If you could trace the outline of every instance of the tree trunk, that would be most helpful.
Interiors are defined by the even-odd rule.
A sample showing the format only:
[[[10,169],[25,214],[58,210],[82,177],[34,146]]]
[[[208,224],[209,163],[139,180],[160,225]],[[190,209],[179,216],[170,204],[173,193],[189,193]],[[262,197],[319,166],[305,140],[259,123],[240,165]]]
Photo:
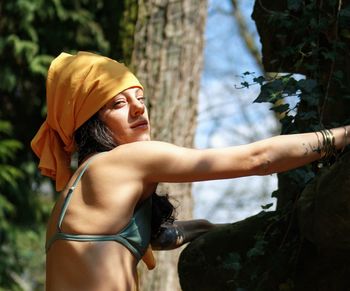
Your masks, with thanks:
[[[145,87],[145,94],[148,98],[152,130],[152,139],[170,142],[180,146],[192,147],[193,143],[196,124],[197,104],[202,66],[203,44],[207,5],[206,0],[187,1],[155,0],[139,0],[138,17],[134,38],[134,46],[131,65],[135,68],[136,74]],[[141,263],[139,268],[140,278],[140,288],[144,291],[171,291],[180,290],[177,272],[177,263],[179,251],[156,252],[157,268],[150,272]],[[190,184],[163,184],[158,187],[158,193],[167,193],[174,197],[179,219],[187,219],[192,217],[192,200]]]

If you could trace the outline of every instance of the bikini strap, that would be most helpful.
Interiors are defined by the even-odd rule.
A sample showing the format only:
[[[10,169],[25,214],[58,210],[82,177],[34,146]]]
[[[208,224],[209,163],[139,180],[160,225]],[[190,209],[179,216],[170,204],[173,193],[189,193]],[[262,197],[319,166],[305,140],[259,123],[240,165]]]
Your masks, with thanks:
[[[88,167],[88,166],[90,163],[98,154],[96,154],[87,161],[86,164],[80,172],[78,176],[75,180],[71,187],[70,187],[66,196],[64,200],[63,204],[59,217],[57,225],[58,232],[62,232],[61,227],[69,204],[73,193],[82,176]]]

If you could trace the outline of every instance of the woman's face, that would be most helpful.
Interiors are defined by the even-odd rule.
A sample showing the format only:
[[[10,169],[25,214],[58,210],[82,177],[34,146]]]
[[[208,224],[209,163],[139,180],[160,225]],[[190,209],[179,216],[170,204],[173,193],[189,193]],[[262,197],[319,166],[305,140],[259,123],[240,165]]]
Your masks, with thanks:
[[[120,145],[123,144],[138,141],[146,141],[150,140],[150,127],[148,115],[144,102],[143,90],[139,88],[129,88],[120,93],[113,98],[104,106],[99,110],[99,117],[110,130],[116,143]]]

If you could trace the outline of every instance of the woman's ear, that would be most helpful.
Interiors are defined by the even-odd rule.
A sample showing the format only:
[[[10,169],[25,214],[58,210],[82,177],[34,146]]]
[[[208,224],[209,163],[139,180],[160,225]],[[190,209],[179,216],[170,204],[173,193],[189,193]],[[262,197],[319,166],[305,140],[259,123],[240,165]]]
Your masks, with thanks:
[[[154,269],[156,265],[156,261],[150,244],[149,245],[146,252],[142,258],[143,261],[146,265],[148,269],[149,270],[150,270]]]

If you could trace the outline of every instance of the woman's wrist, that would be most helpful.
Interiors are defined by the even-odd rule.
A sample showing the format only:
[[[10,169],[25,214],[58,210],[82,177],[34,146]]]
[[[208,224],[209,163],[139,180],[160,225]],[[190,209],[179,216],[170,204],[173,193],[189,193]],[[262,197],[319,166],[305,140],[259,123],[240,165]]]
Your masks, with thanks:
[[[350,141],[349,130],[350,132],[350,126],[344,126],[342,127],[334,128],[329,130],[325,129],[315,132],[317,139],[317,145],[316,152],[319,152],[320,160],[319,167],[322,167],[324,163],[329,164],[331,160],[335,157],[336,158],[339,152],[343,152],[345,148],[349,145]]]

